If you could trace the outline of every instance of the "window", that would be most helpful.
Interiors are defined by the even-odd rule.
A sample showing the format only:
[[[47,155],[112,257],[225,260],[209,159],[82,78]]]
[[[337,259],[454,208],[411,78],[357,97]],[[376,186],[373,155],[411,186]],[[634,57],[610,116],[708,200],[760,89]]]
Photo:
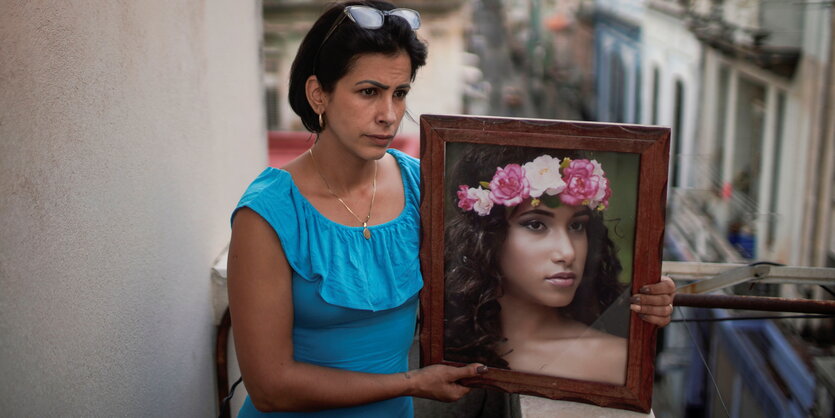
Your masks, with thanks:
[[[652,74],[652,86],[651,119],[650,123],[653,125],[657,125],[659,122],[658,114],[659,110],[659,92],[660,76],[658,67],[654,67]]]
[[[730,179],[732,190],[728,223],[729,240],[739,251],[742,256],[749,259],[756,258],[757,238],[757,223],[760,212],[765,209],[767,202],[760,202],[760,185],[764,160],[763,151],[764,131],[766,127],[766,89],[764,85],[741,74],[738,79],[737,98],[735,117],[736,124],[733,140],[733,153]]]
[[[619,55],[615,52],[610,55],[610,89],[609,112],[609,119],[613,122],[626,122],[625,117],[625,74],[624,65]]]
[[[674,119],[672,129],[672,150],[673,154],[672,167],[672,174],[671,183],[672,187],[680,187],[681,178],[680,173],[683,158],[682,141],[682,127],[684,116],[684,86],[682,80],[676,80],[675,84],[674,109]]]
[[[634,78],[635,82],[635,86],[633,96],[633,104],[634,114],[632,118],[631,123],[635,123],[637,124],[641,123],[641,94],[639,93],[641,90],[641,81],[640,67],[635,69],[636,75]]]
[[[775,129],[774,136],[774,151],[772,156],[773,160],[773,172],[770,186],[771,190],[768,205],[768,227],[766,233],[765,241],[769,248],[773,248],[778,218],[778,197],[779,181],[781,173],[780,158],[782,154],[784,120],[786,98],[785,93],[781,92],[778,95],[777,109],[774,124]]]
[[[740,192],[750,203],[758,202],[760,174],[760,166],[762,155],[762,141],[765,116],[765,87],[761,84],[744,76],[740,76],[736,116],[735,148],[733,166],[732,184],[735,194]],[[748,216],[755,215],[749,212]]]
[[[712,150],[712,157],[709,166],[711,170],[710,174],[712,183],[717,190],[721,190],[722,186],[723,173],[722,172],[724,155],[724,141],[727,110],[728,94],[730,94],[729,86],[730,72],[725,65],[721,65],[719,71],[719,79],[718,88],[715,93],[716,113],[716,125],[713,137],[715,138]]]

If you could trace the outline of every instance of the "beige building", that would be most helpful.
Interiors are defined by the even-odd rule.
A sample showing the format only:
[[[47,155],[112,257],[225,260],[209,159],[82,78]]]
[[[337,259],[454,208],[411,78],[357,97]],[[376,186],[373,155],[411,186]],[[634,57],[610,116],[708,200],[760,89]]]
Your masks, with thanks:
[[[752,257],[791,265],[814,266],[835,266],[835,258],[831,244],[833,234],[832,215],[835,160],[832,100],[833,72],[832,9],[820,4],[769,2],[727,2],[721,9],[707,1],[693,1],[691,7],[693,32],[705,46],[703,69],[703,90],[693,167],[702,167],[693,172],[693,193],[698,193],[714,224],[725,235],[739,235],[754,240],[748,244]]]

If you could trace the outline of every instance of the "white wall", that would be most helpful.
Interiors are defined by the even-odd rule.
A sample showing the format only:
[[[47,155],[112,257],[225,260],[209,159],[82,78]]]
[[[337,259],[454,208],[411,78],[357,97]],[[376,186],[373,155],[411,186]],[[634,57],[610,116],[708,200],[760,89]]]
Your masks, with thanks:
[[[25,1],[5,2],[0,17],[0,236],[0,376],[0,408],[5,416],[211,416],[216,414],[213,365],[213,329],[209,269],[229,238],[228,214],[247,183],[267,164],[259,60],[260,2],[159,0],[136,2],[76,1],[68,2]]]
[[[643,45],[642,58],[642,106],[641,115],[642,123],[651,124],[654,103],[653,92],[653,69],[657,68],[659,72],[658,95],[658,117],[657,124],[674,128],[675,120],[675,92],[676,81],[681,81],[684,89],[683,113],[680,139],[671,138],[671,171],[679,164],[679,187],[692,187],[696,185],[698,177],[704,173],[704,167],[700,166],[701,158],[695,144],[695,139],[699,102],[704,99],[700,85],[701,69],[701,45],[680,19],[652,9],[648,9],[642,22],[642,41]],[[676,141],[681,149],[674,149]]]
[[[470,21],[470,11],[467,6],[456,11],[438,16],[432,15],[432,19],[425,19],[417,35],[428,44],[428,56],[426,66],[419,70],[407,101],[407,107],[418,123],[420,114],[459,114],[463,111],[464,63],[464,32]],[[419,124],[404,118],[400,129],[400,133],[419,135]]]
[[[618,16],[619,18],[628,20],[635,24],[640,24],[643,20],[646,9],[645,0],[594,0],[594,6],[596,10],[610,13]]]

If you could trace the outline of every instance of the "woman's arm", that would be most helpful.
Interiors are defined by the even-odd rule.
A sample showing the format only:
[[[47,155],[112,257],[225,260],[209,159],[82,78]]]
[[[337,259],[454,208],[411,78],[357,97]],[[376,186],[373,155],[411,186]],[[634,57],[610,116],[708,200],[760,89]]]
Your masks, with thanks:
[[[474,364],[459,368],[437,365],[414,371],[388,375],[354,372],[294,361],[292,339],[293,309],[290,267],[275,232],[262,217],[248,208],[242,208],[236,214],[233,224],[228,263],[228,289],[236,352],[248,392],[255,407],[262,411],[302,411],[352,406],[400,396],[416,396],[448,401],[457,400],[470,390],[456,383],[459,379],[476,376],[480,365]]]
[[[673,310],[672,304],[675,293],[675,286],[672,280],[666,276],[662,276],[660,282],[653,284],[644,286],[640,289],[640,293],[632,296],[631,301],[630,309],[640,314],[640,317],[646,321],[661,327],[668,325],[670,323]]]

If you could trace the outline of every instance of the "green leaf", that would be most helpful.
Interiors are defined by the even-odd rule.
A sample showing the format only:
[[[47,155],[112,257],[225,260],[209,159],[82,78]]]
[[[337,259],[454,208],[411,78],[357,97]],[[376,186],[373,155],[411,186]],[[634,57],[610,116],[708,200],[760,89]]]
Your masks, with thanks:
[[[545,194],[543,194],[540,199],[544,204],[550,208],[555,208],[561,205],[561,202],[558,196],[558,195],[553,196]]]

